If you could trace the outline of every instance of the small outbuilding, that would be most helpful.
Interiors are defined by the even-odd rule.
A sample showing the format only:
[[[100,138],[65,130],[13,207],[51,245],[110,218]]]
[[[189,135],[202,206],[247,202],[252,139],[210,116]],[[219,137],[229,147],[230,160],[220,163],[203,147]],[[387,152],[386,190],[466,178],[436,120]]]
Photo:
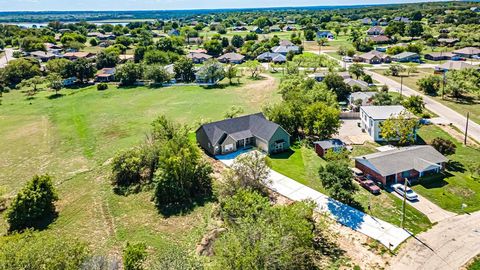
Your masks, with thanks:
[[[326,140],[318,141],[314,142],[315,151],[319,157],[324,157],[328,150],[334,151],[335,152],[339,152],[345,149],[346,147],[345,143],[338,139],[329,139],[331,140]]]

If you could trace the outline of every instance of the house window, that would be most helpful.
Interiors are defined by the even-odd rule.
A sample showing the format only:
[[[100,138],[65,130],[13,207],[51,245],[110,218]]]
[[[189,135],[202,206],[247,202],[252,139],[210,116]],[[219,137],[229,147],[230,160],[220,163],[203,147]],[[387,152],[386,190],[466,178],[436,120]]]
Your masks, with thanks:
[[[403,172],[402,172],[401,176],[402,174],[402,178],[408,178],[410,175],[410,171],[405,171]]]

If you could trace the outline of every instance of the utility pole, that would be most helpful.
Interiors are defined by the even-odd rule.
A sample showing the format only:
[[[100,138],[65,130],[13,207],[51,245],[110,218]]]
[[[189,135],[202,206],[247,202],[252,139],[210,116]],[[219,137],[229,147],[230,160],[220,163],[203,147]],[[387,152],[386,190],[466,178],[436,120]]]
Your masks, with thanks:
[[[466,128],[465,129],[464,144],[465,146],[467,143],[468,127],[469,123],[469,112],[467,112]]]
[[[443,73],[443,77],[442,92],[442,99],[444,99],[444,95],[446,80],[446,72],[444,69]]]

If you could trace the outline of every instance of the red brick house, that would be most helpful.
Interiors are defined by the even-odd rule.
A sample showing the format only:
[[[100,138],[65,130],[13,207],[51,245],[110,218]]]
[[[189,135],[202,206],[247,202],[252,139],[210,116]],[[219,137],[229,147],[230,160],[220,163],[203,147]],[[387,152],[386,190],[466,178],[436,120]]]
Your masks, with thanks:
[[[438,173],[443,170],[448,159],[431,146],[427,145],[419,146],[406,147],[375,153],[354,158],[355,162],[355,167],[363,171],[366,176],[380,182],[384,185],[390,185],[399,182],[404,182],[406,177],[410,180],[414,180],[427,175]]]

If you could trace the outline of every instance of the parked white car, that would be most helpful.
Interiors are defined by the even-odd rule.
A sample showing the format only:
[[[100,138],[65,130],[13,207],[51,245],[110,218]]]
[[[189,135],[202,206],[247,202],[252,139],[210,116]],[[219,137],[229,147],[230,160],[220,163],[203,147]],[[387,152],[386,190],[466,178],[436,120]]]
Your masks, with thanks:
[[[416,200],[418,199],[418,195],[412,190],[408,187],[406,187],[406,196],[405,194],[406,199],[410,200],[411,201]],[[396,192],[403,197],[405,193],[405,186],[401,184],[395,184],[391,186],[394,190]]]

